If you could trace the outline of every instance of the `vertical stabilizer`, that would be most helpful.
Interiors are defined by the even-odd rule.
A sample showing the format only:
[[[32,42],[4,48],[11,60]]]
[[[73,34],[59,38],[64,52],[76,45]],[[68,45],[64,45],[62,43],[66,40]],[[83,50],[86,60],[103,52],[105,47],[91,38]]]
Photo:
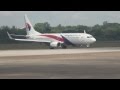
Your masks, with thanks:
[[[39,32],[35,31],[35,29],[33,27],[26,14],[25,13],[25,18],[24,16],[25,22],[25,26],[27,34],[28,35],[32,35],[41,34]]]

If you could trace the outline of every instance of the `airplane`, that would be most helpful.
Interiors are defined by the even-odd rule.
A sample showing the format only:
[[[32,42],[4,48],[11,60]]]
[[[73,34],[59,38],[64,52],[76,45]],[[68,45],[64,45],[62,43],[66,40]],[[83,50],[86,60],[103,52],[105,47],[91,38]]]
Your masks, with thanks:
[[[63,49],[67,48],[67,45],[71,45],[74,46],[81,45],[79,46],[83,45],[87,45],[85,46],[90,47],[90,44],[94,43],[95,41],[96,43],[96,39],[91,35],[86,33],[85,29],[84,32],[85,33],[45,33],[43,34],[35,30],[32,25],[26,14],[25,15],[24,17],[25,21],[25,27],[27,35],[21,35],[9,34],[7,31],[7,33],[9,37],[9,39],[14,40],[21,41],[32,42],[47,43],[49,45],[50,49],[59,48],[63,48]],[[25,39],[13,38],[12,35],[17,36],[21,36],[26,37]]]

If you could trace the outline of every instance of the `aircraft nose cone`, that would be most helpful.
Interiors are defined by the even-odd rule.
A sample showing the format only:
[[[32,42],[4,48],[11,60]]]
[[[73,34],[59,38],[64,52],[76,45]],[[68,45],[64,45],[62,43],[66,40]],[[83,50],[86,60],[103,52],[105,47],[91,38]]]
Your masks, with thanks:
[[[93,43],[97,41],[95,40],[97,39],[93,38]]]

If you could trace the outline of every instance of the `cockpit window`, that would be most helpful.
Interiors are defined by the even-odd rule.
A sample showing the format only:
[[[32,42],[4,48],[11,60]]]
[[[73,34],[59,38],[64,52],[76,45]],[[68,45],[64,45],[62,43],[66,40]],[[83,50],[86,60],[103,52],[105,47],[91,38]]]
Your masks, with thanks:
[[[93,36],[87,36],[87,38],[93,38]]]

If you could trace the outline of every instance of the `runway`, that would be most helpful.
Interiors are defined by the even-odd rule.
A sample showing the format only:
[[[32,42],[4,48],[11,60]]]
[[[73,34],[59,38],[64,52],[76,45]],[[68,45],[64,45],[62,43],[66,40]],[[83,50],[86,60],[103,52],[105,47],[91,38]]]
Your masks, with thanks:
[[[44,50],[1,50],[0,53],[0,79],[120,79],[120,47],[112,47],[108,48],[107,47],[103,48],[91,48],[71,49],[56,49],[52,50],[48,49]]]
[[[89,53],[104,52],[113,52],[120,51],[120,47],[108,47],[110,48],[105,47],[103,48],[88,48],[74,49],[46,49],[42,50],[44,49],[38,50],[1,50],[0,53],[0,57],[9,56],[24,56],[39,55],[57,55],[60,54],[58,55],[63,54],[74,54],[85,53]]]

